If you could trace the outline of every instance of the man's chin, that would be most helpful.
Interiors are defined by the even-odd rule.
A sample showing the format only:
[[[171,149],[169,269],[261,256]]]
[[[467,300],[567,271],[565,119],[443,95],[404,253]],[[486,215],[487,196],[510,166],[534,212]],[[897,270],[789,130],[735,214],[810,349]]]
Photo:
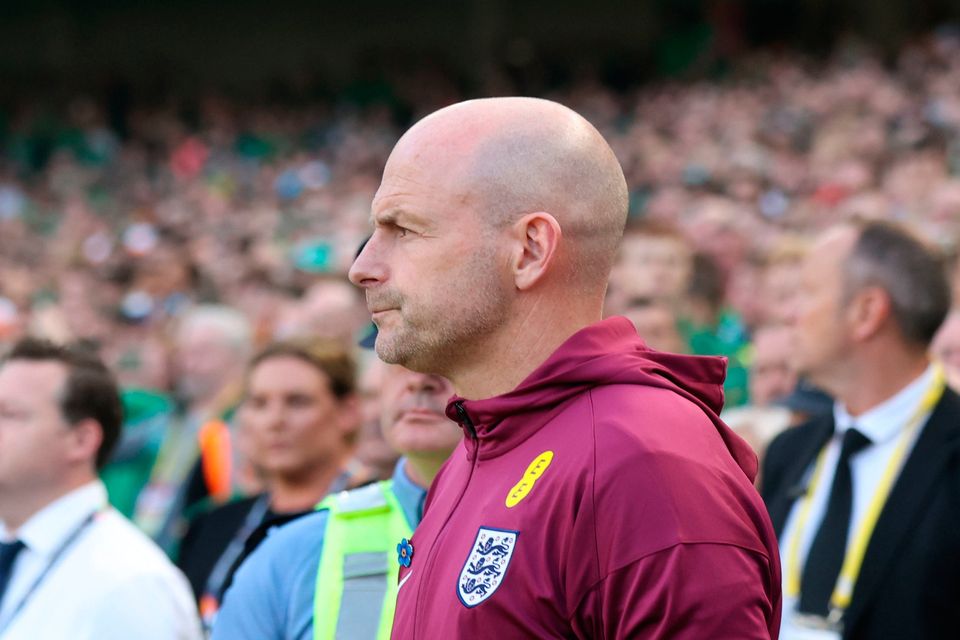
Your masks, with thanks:
[[[415,371],[419,371],[416,366],[418,359],[416,356],[418,350],[406,341],[400,340],[386,332],[382,332],[378,334],[375,346],[375,351],[380,359],[384,362],[390,364],[399,365]]]
[[[383,339],[381,334],[377,338],[374,349],[379,359],[388,364],[406,366],[406,358],[402,357],[404,355]]]

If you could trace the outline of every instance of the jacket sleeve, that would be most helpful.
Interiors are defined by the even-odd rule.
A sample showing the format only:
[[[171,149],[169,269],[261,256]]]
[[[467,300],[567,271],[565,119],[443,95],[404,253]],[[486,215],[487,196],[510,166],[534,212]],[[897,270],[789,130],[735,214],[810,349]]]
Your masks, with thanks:
[[[684,640],[745,640],[776,639],[779,631],[779,603],[771,602],[767,594],[771,591],[766,583],[769,573],[767,559],[760,554],[731,545],[706,543],[702,544],[679,544],[635,561],[611,573],[586,594],[570,623],[578,638]]]

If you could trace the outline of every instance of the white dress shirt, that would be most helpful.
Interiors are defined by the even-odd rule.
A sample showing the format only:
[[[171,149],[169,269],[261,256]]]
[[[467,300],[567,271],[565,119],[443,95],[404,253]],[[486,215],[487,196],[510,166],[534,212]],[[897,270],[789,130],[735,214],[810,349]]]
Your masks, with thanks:
[[[108,505],[105,487],[97,480],[64,495],[35,514],[15,534],[26,545],[17,558],[0,613],[0,640],[194,640],[202,637],[195,605],[187,581],[156,545]],[[14,536],[0,525],[0,540],[11,541]],[[42,575],[59,549],[63,552],[47,573]],[[64,549],[65,544],[77,530],[78,534]]]
[[[854,427],[871,440],[871,444],[850,459],[853,488],[851,516],[847,540],[848,549],[866,514],[870,502],[885,470],[896,449],[903,431],[915,416],[925,395],[935,380],[935,368],[931,364],[920,376],[889,399],[857,417],[852,417],[838,401],[834,407],[835,434],[828,443],[823,469],[811,502],[809,515],[799,541],[799,570],[802,574],[808,552],[824,515],[844,436],[849,428]],[[799,499],[794,504],[786,521],[780,541],[781,565],[783,569],[783,616],[780,639],[787,640],[839,639],[839,635],[833,632],[815,631],[799,628],[794,623],[793,616],[799,600],[787,593],[788,556],[796,534],[798,515],[805,500]],[[907,445],[907,456],[930,415],[928,411],[919,416],[919,424]],[[815,460],[807,471],[804,482],[809,484]]]

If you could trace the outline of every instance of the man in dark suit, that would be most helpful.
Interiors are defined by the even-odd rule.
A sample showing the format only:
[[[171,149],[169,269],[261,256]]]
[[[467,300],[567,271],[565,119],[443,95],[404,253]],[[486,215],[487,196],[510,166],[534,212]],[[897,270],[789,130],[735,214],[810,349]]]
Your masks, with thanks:
[[[960,397],[945,386],[942,371],[928,359],[928,345],[951,305],[949,290],[941,258],[905,230],[884,222],[847,223],[826,231],[807,257],[794,325],[798,371],[837,399],[832,414],[785,431],[770,446],[764,463],[762,492],[780,543],[784,582],[782,639],[958,638],[960,633]]]

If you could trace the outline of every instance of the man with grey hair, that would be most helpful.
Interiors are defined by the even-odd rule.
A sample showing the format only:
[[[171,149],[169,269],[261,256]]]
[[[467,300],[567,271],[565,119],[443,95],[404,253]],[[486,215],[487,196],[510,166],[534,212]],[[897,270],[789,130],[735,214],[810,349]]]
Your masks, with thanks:
[[[600,321],[606,286],[626,217],[627,190],[621,166],[601,134],[578,114],[554,102],[527,98],[500,98],[459,103],[426,117],[403,136],[390,155],[372,209],[375,231],[351,269],[350,280],[363,288],[378,331],[376,350],[383,360],[450,379],[456,391],[445,411],[463,427],[464,439],[433,483],[423,519],[412,538],[397,545],[400,578],[393,638],[776,638],[779,615],[779,566],[773,531],[752,482],[757,458],[717,417],[722,400],[723,360],[649,351],[625,317]]]
[[[206,304],[198,306],[185,312],[175,331],[174,379],[177,396],[188,414],[208,414],[221,408],[224,394],[229,395],[239,383],[253,348],[252,328],[247,318],[241,311],[225,305]]]
[[[826,231],[805,260],[794,323],[797,372],[836,398],[832,413],[782,433],[769,447],[765,459],[762,490],[781,543],[785,592],[781,638],[954,638],[960,625],[960,490],[960,397],[946,387],[943,371],[928,358],[929,344],[951,306],[949,289],[941,257],[901,227],[878,221],[843,224]]]
[[[229,497],[241,472],[232,455],[230,422],[242,394],[242,377],[253,347],[252,329],[243,313],[225,305],[201,305],[186,311],[176,329],[174,343],[174,382],[178,411],[168,425],[148,482],[138,497],[134,521],[166,550],[172,552],[177,541],[184,531],[184,511],[208,497],[223,501]]]

